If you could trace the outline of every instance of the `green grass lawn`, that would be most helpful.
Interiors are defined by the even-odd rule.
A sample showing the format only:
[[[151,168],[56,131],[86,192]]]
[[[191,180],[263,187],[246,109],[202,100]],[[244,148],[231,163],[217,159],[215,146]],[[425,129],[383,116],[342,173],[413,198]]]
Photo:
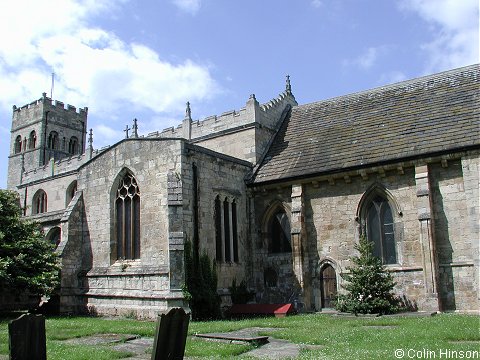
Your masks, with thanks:
[[[263,318],[233,321],[190,322],[189,335],[197,333],[224,332],[250,327],[276,328],[276,331],[266,331],[262,334],[304,345],[322,345],[316,348],[302,347],[300,359],[396,359],[395,350],[400,349],[404,351],[404,359],[435,358],[456,358],[451,356],[447,357],[447,351],[466,354],[471,354],[480,351],[480,317],[455,314],[442,314],[431,317],[391,317],[350,319],[323,314],[310,314],[278,318]],[[116,320],[86,317],[65,317],[63,318],[46,318],[47,342],[47,356],[49,360],[86,359],[113,359],[126,358],[132,354],[117,351],[106,345],[93,346],[66,344],[64,340],[102,333],[133,334],[148,337],[154,337],[155,322],[120,319]],[[219,343],[202,340],[189,336],[186,347],[186,356],[197,357],[247,357],[240,355],[253,348],[248,345]],[[0,354],[8,355],[8,319],[1,319],[0,324]]]

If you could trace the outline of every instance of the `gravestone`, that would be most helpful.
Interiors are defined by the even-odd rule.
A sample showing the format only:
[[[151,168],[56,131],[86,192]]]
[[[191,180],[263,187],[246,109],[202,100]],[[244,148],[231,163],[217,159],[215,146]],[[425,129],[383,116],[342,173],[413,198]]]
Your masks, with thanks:
[[[189,322],[190,314],[185,312],[183,308],[173,308],[166,314],[162,314],[158,316],[157,324],[151,360],[172,360],[183,359],[184,355],[186,341]]]
[[[45,323],[45,319],[42,315],[24,314],[18,318],[9,322],[9,344],[10,360],[46,360],[46,344]]]

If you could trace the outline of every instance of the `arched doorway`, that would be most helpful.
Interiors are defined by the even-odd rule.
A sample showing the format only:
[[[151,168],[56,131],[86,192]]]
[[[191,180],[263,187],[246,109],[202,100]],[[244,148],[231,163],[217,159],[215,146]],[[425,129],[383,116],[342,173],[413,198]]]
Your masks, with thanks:
[[[331,308],[335,306],[333,302],[337,294],[337,286],[336,273],[333,267],[329,263],[323,267],[320,274],[321,290],[321,300],[322,308]]]

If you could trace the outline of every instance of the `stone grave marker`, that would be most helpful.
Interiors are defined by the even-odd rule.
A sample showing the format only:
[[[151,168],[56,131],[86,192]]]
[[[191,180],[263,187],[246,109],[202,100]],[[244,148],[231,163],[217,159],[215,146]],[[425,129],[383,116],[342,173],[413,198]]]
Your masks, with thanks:
[[[186,341],[189,322],[190,314],[185,312],[183,308],[173,308],[166,314],[162,314],[158,316],[156,331],[151,360],[172,360],[183,359],[184,355]]]
[[[9,346],[10,360],[46,360],[46,344],[45,319],[42,315],[28,314],[23,314],[18,318],[10,321],[8,326],[9,330]]]

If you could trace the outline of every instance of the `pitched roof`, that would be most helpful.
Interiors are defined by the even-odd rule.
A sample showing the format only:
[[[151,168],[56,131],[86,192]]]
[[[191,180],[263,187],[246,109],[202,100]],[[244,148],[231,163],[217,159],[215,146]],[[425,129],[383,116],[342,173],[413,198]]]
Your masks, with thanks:
[[[411,80],[383,87],[304,105],[293,107],[290,114],[285,120],[252,179],[254,183],[274,182],[308,176],[319,175],[399,161],[431,155],[480,147],[479,94],[479,64]]]

